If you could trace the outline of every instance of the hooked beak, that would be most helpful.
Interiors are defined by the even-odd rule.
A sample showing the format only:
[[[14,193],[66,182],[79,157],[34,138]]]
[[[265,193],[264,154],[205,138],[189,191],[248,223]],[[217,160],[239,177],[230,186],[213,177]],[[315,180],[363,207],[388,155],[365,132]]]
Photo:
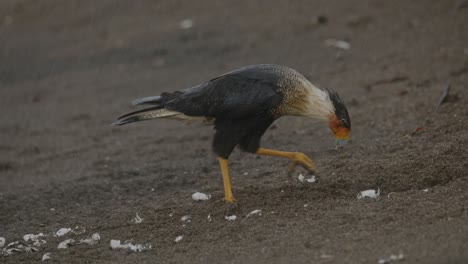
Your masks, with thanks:
[[[336,149],[343,147],[346,145],[348,140],[349,140],[350,130],[349,128],[344,126],[339,122],[337,117],[333,115],[330,119],[329,126],[336,140]]]
[[[335,149],[338,149],[343,147],[348,143],[349,137],[349,129],[342,127],[341,127],[337,129],[334,134],[335,140]]]

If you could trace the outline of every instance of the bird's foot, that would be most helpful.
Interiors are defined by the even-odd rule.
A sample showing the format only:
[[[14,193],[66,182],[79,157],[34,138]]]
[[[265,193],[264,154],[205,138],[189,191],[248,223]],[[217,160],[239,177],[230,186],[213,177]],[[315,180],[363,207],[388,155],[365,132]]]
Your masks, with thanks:
[[[302,167],[307,170],[310,174],[315,174],[315,165],[312,160],[305,155],[305,154],[299,152],[295,152],[291,158],[291,162],[288,166],[288,171],[291,175],[293,173],[298,165]]]
[[[236,203],[236,199],[234,198],[232,194],[230,195],[225,195],[225,199],[224,197],[225,202],[230,203]]]

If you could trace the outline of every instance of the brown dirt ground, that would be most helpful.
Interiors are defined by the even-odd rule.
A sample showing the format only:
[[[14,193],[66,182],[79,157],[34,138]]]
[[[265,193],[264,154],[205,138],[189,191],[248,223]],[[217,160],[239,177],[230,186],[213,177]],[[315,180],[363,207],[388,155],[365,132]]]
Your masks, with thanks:
[[[60,1],[6,0],[0,3],[0,234],[9,242],[20,239],[26,233],[51,233],[63,227],[85,227],[87,236],[98,231],[102,239],[98,246],[78,245],[65,250],[55,249],[62,239],[49,237],[38,253],[0,257],[2,263],[39,262],[44,252],[52,252],[52,263],[373,263],[392,254],[404,253],[406,263],[468,263],[468,95],[468,2],[427,0],[387,1],[364,0],[264,1],[146,1],[76,0]],[[353,123],[352,142],[342,151],[333,150],[333,140],[326,126],[303,118],[279,119],[263,138],[263,145],[272,148],[305,152],[315,160],[320,172],[320,182],[310,185],[303,185],[286,173],[287,161],[235,152],[229,160],[237,207],[224,204],[220,171],[210,146],[212,128],[162,120],[115,128],[108,125],[119,115],[132,109],[128,103],[136,98],[189,87],[240,66],[258,63],[278,63],[297,69],[318,85],[336,90],[346,99]],[[109,249],[110,238],[153,244],[152,250],[136,253]],[[359,191],[378,187],[383,194],[379,200],[358,200],[356,196]],[[324,41],[331,38],[348,40],[353,47],[347,51],[325,46]],[[452,88],[448,102],[435,111],[440,95],[448,82]],[[212,200],[197,203],[190,199],[195,190],[213,194]],[[179,28],[179,21],[193,19],[194,27],[184,30]],[[145,219],[139,226],[130,222],[137,211]],[[179,220],[182,215],[192,215],[192,221],[184,226]],[[237,214],[238,220],[231,222],[224,220],[226,214]],[[254,209],[262,209],[262,216],[246,217]],[[326,16],[327,23],[317,23],[318,16]],[[178,235],[185,236],[180,243],[173,242]]]

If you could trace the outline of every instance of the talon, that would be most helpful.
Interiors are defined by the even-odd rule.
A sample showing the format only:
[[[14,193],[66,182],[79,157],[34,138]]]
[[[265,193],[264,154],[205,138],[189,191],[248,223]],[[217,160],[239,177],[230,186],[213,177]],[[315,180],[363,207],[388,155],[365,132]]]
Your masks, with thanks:
[[[232,196],[228,197],[225,197],[224,200],[228,203],[235,203],[236,201],[236,199]]]

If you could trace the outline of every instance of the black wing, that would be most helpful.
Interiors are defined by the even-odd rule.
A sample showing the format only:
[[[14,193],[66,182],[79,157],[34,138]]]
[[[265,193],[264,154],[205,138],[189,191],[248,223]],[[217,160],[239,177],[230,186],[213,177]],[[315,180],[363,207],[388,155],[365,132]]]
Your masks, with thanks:
[[[178,111],[190,116],[203,116],[212,117],[218,119],[241,119],[248,118],[270,113],[281,103],[283,96],[278,85],[278,74],[259,71],[254,68],[246,68],[223,75],[212,80],[206,83],[186,90],[178,94],[164,105],[166,109]]]

